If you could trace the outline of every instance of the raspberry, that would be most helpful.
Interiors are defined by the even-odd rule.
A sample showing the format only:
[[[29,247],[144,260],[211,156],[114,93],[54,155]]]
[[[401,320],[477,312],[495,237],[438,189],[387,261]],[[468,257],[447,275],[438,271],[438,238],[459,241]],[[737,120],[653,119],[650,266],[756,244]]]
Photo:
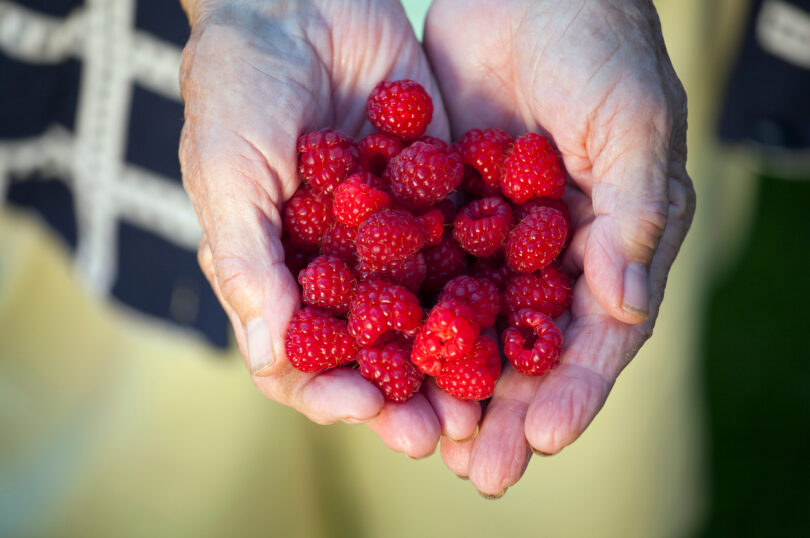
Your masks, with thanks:
[[[355,239],[357,234],[357,228],[344,225],[333,221],[327,229],[322,238],[320,250],[322,254],[337,256],[348,263],[353,263],[356,257]]]
[[[440,209],[434,208],[417,217],[424,233],[426,247],[435,246],[441,242],[444,230],[444,214]]]
[[[487,279],[493,283],[499,291],[503,291],[506,287],[510,279],[514,275],[514,271],[505,262],[503,254],[502,253],[490,258],[479,258],[475,261],[472,272],[474,276]]]
[[[449,394],[457,398],[472,400],[482,400],[490,397],[494,391],[495,383],[501,372],[501,360],[495,343],[489,336],[481,335],[476,342],[473,350],[461,360],[445,364],[436,380],[439,387]]]
[[[310,184],[315,191],[331,194],[334,190],[357,166],[357,151],[352,140],[344,134],[330,129],[325,129],[300,136],[297,142],[299,175],[303,181]]]
[[[523,309],[509,316],[510,326],[502,333],[502,340],[505,354],[511,363],[518,372],[531,376],[541,376],[551,369],[557,364],[562,350],[563,336],[550,317],[541,312],[528,309]]]
[[[567,228],[567,238],[569,241],[573,233],[572,223],[569,208],[563,200],[544,197],[542,198],[536,198],[529,200],[525,204],[514,206],[514,212],[515,220],[519,222],[534,210],[539,207],[549,207],[557,210],[561,212],[566,222]]]
[[[485,183],[480,174],[472,167],[468,165],[464,165],[463,170],[463,174],[461,187],[465,192],[474,197],[480,198],[499,195],[499,197],[502,193],[500,184],[492,185]]]
[[[340,258],[333,256],[318,256],[298,275],[298,280],[303,289],[302,297],[305,304],[319,308],[339,316],[347,314],[356,283],[356,280],[351,270]]]
[[[402,402],[406,401],[419,390],[424,376],[413,364],[410,360],[410,348],[397,343],[388,343],[381,349],[361,349],[357,355],[357,360],[362,376],[375,384],[382,392],[386,400],[397,402]]]
[[[415,142],[391,160],[384,174],[390,182],[392,194],[401,202],[407,206],[414,208],[428,207],[443,199],[451,192],[459,187],[462,177],[463,169],[458,154],[453,151],[445,151],[425,142]]]
[[[418,251],[424,245],[424,236],[418,219],[406,211],[398,210],[382,210],[372,215],[360,225],[355,242],[359,259],[366,263],[370,270],[378,270],[394,262],[403,260]]]
[[[372,187],[364,181],[363,174],[354,174],[338,186],[334,193],[333,208],[335,219],[344,225],[357,227],[372,214],[382,209],[390,207],[391,202],[390,197],[386,192]],[[364,174],[373,177],[371,174]]]
[[[476,194],[489,196],[500,193],[500,187],[499,183],[502,166],[510,146],[513,142],[513,138],[500,129],[473,129],[464,134],[456,144],[460,152],[465,168],[465,189]]]
[[[411,359],[423,373],[435,376],[439,375],[444,362],[458,360],[472,351],[480,332],[480,328],[474,317],[471,307],[457,300],[451,299],[439,303],[431,310],[424,325],[417,335],[414,344]]]
[[[326,195],[318,192],[307,186],[303,186],[295,194],[285,205],[283,212],[283,229],[287,236],[291,245],[296,248],[308,252],[317,251],[322,237],[333,219],[332,206],[332,200]]]
[[[433,146],[444,153],[454,152],[458,154],[458,150],[440,138],[428,135],[420,136],[416,141],[422,142]]]
[[[292,275],[297,275],[302,269],[306,267],[310,260],[311,253],[303,252],[297,249],[291,245],[288,238],[284,237],[282,239],[282,244],[285,254],[285,264]]]
[[[285,346],[287,355],[292,365],[297,369],[303,372],[310,373],[317,372],[349,363],[354,360],[358,350],[357,344],[349,333],[346,323],[323,311],[310,307],[305,307],[297,312],[293,317],[287,331]]]
[[[349,330],[361,347],[366,348],[373,347],[388,331],[395,331],[409,337],[415,336],[421,327],[422,311],[418,298],[404,287],[387,283],[381,280],[370,280],[359,283],[355,291],[355,295],[350,305],[349,324]]]
[[[399,80],[397,81],[382,81],[371,91],[367,103],[367,114],[372,125],[383,133],[395,136],[405,140],[413,140],[423,135],[432,118],[433,110],[433,104],[430,97],[422,86],[412,80]]]
[[[544,267],[553,261],[561,251],[567,238],[567,229],[565,221],[561,213],[555,209],[544,207],[538,207],[526,217],[512,230],[507,240],[505,251],[507,261],[511,268],[518,272],[528,273],[536,271]]]
[[[494,284],[486,279],[467,276],[459,276],[447,282],[438,298],[438,302],[443,302],[450,299],[455,299],[471,307],[475,321],[480,325],[481,329],[486,329],[493,326],[499,310],[499,296],[498,291]]]
[[[456,204],[449,198],[445,198],[434,205],[434,207],[438,209],[442,212],[444,219],[444,224],[450,224],[454,221],[457,210]]]
[[[522,309],[530,309],[539,311],[553,318],[559,317],[570,305],[572,294],[571,284],[566,274],[556,264],[552,264],[535,273],[518,274],[511,278],[502,296],[503,314],[509,315]]]
[[[531,198],[538,197],[560,198],[563,193],[566,180],[565,173],[559,158],[548,140],[542,136],[534,133],[530,133],[518,138],[503,163],[502,172],[500,181],[503,194],[516,204],[524,203]]]
[[[437,292],[451,279],[465,272],[468,264],[466,254],[450,234],[446,232],[439,245],[425,250],[424,254],[426,265],[426,277],[421,288],[428,293]]]
[[[474,201],[460,210],[455,219],[453,232],[453,236],[466,251],[478,257],[488,257],[493,255],[501,249],[510,231],[512,222],[512,210],[508,203],[499,197],[490,197]]]
[[[424,280],[427,272],[425,259],[422,252],[417,252],[404,260],[393,262],[376,271],[371,270],[365,262],[359,261],[354,268],[357,275],[363,280],[378,279],[382,279],[394,284],[400,285],[405,287],[414,293],[418,291]]]
[[[401,141],[397,138],[381,133],[375,133],[362,138],[357,145],[359,157],[358,158],[359,167],[363,170],[367,171],[377,176],[381,176],[387,167],[390,160],[401,152],[403,146]]]

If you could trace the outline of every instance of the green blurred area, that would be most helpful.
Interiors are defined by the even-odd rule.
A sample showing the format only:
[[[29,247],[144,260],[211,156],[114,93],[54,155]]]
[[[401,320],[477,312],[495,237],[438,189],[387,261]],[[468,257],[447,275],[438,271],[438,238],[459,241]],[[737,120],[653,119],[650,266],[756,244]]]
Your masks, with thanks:
[[[770,177],[759,177],[753,225],[743,251],[728,273],[714,285],[709,297],[701,362],[706,390],[710,493],[707,523],[700,536],[807,536],[810,532],[810,343],[810,317],[806,311],[810,301],[810,181],[788,181]]]

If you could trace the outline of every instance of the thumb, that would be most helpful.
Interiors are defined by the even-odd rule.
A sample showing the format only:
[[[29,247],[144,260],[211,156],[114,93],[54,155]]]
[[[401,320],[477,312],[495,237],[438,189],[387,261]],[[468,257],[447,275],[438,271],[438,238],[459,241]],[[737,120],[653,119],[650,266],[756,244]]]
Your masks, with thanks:
[[[669,141],[658,135],[659,130],[652,128],[646,131],[637,127],[629,131],[606,152],[594,161],[592,197],[595,218],[591,225],[584,252],[584,271],[589,286],[602,307],[618,320],[627,323],[639,323],[649,317],[651,292],[650,287],[649,268],[667,223],[669,200],[668,193]]]

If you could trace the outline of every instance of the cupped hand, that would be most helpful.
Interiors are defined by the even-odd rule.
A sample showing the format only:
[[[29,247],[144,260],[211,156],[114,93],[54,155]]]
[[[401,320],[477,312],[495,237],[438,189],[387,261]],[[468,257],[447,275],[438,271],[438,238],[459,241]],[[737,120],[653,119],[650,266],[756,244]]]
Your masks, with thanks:
[[[469,476],[478,491],[497,497],[521,477],[533,451],[552,455],[578,438],[602,407],[617,377],[651,333],[662,299],[668,273],[692,220],[696,197],[686,170],[686,96],[667,56],[657,15],[650,0],[435,0],[426,20],[425,46],[444,96],[455,137],[472,128],[500,127],[516,136],[530,131],[548,134],[561,154],[571,180],[566,197],[571,210],[575,232],[563,260],[564,268],[575,277],[570,317],[561,321],[566,343],[559,367],[542,378],[525,377],[507,366],[484,415],[477,438],[467,443],[441,443],[445,463],[459,475]]]
[[[416,458],[433,452],[441,433],[460,439],[473,434],[481,412],[477,404],[456,401],[430,385],[404,405],[386,405],[380,392],[354,369],[340,368],[316,375],[297,372],[288,361],[284,348],[286,328],[300,303],[295,277],[286,269],[280,237],[282,204],[298,189],[296,142],[301,133],[331,127],[357,137],[371,130],[366,120],[365,99],[379,80],[410,78],[422,84],[434,98],[434,117],[429,134],[447,139],[449,134],[445,111],[423,52],[398,1],[350,0],[188,0],[185,4],[192,26],[192,35],[183,53],[181,84],[187,115],[179,151],[184,181],[205,235],[199,250],[199,263],[230,318],[239,348],[258,388],[269,398],[300,411],[315,422],[368,422],[388,446]]]

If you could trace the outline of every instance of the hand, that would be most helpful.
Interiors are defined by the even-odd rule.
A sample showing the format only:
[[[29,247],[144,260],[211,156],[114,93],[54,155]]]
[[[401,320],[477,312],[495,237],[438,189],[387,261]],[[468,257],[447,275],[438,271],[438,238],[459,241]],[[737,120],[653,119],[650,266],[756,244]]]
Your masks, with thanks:
[[[370,131],[365,112],[366,96],[379,80],[409,78],[420,82],[435,98],[431,135],[447,138],[449,134],[445,111],[424,55],[399,3],[393,0],[314,0],[291,2],[278,0],[190,1],[186,2],[193,33],[183,53],[181,83],[187,114],[180,149],[184,183],[193,203],[205,236],[199,250],[200,264],[229,317],[256,386],[270,399],[295,408],[317,423],[368,422],[388,446],[417,458],[433,452],[441,433],[460,439],[473,435],[480,416],[479,405],[452,399],[428,382],[425,390],[403,405],[384,404],[382,394],[353,369],[341,368],[316,375],[297,372],[289,363],[284,350],[286,328],[300,301],[295,279],[286,268],[280,238],[280,213],[283,202],[291,197],[298,187],[296,141],[300,134],[330,126],[354,136]]]
[[[521,477],[533,451],[554,454],[578,438],[601,408],[617,376],[651,334],[664,291],[667,275],[692,220],[696,197],[686,170],[686,97],[666,53],[657,16],[649,0],[573,0],[569,2],[516,0],[435,0],[426,20],[425,46],[444,96],[455,137],[471,128],[500,127],[515,135],[531,131],[548,134],[559,149],[572,181],[567,198],[576,232],[563,259],[564,269],[576,276],[570,318],[561,322],[565,343],[560,365],[548,375],[539,379],[522,376],[507,366],[485,413],[476,439],[464,444],[442,443],[443,459],[458,475],[469,476],[476,488],[485,495],[500,496]]]

